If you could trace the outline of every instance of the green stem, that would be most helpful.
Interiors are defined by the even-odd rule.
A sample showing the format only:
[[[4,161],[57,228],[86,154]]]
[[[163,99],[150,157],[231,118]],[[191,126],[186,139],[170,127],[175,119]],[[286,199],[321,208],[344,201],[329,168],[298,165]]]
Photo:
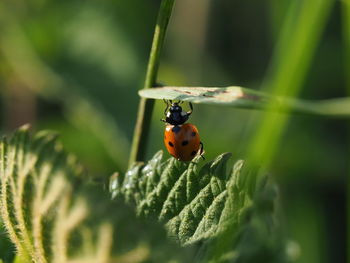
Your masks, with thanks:
[[[325,0],[309,0],[307,1],[291,1],[291,5],[280,35],[271,64],[269,74],[263,86],[272,96],[297,97],[303,87],[307,72],[309,71],[314,54],[320,42],[321,36],[335,1]],[[250,155],[246,158],[254,163],[258,163],[262,166],[268,167],[272,161],[289,119],[289,115],[278,115],[273,112],[265,112],[259,119],[257,126],[253,129],[254,133],[247,151]],[[313,109],[306,105],[299,105],[304,111]],[[279,103],[277,100],[269,106],[274,109]],[[290,105],[286,105],[286,110],[290,110]],[[320,110],[329,109],[328,107],[324,107]]]
[[[345,55],[345,71],[347,91],[347,94],[350,95],[350,77],[348,73],[350,69],[350,0],[344,0],[342,2],[343,26],[343,43]],[[347,217],[349,220],[350,216],[350,180],[347,180]],[[349,259],[350,257],[350,244],[348,241],[347,246],[347,255]],[[349,239],[350,235],[350,228],[348,228],[347,232],[347,236]],[[348,131],[350,127],[348,125]]]
[[[350,0],[344,0],[343,2],[342,0],[343,7],[342,5],[343,23],[343,43],[345,54],[345,74],[347,87],[348,91],[347,94],[350,95],[350,76],[348,73],[350,69]]]
[[[172,9],[174,4],[174,0],[162,0],[157,20],[157,24],[155,29],[153,41],[148,65],[147,69],[146,78],[144,85],[145,89],[151,88],[156,85],[157,75],[160,56],[168,24],[171,14]],[[142,161],[144,158],[147,142],[152,113],[154,105],[154,100],[142,98],[140,101],[133,139],[130,157],[129,162],[129,166],[136,161]]]

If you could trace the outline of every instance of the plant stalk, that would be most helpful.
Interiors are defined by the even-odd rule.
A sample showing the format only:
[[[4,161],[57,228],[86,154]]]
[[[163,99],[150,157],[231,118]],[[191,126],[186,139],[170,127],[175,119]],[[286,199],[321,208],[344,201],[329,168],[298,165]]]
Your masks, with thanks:
[[[151,88],[156,85],[157,76],[160,57],[161,52],[165,37],[166,31],[171,14],[174,3],[175,0],[162,0],[158,15],[157,22],[155,29],[148,65],[147,70],[146,77],[144,85],[144,89]],[[140,161],[144,160],[148,138],[148,136],[154,103],[154,100],[147,99],[141,98],[139,105],[137,119],[135,127],[130,156],[129,161],[129,167],[136,161]]]
[[[343,34],[343,43],[345,54],[345,73],[346,79],[347,93],[349,97],[350,95],[350,77],[348,73],[350,69],[350,0],[345,0],[343,1],[342,2],[342,12]],[[347,180],[347,194],[346,198],[347,204],[347,217],[349,220],[350,216],[350,180]],[[350,257],[350,244],[348,241],[347,246],[347,255],[349,259]],[[350,235],[350,228],[347,228],[347,236],[349,239]],[[348,132],[349,130],[350,126],[348,126]],[[350,136],[349,132],[348,133],[348,137]]]

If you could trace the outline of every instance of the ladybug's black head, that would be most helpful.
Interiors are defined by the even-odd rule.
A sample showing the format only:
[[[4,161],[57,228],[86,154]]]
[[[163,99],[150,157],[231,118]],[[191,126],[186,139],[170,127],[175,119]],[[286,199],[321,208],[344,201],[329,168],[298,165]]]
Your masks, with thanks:
[[[187,112],[183,110],[181,106],[179,106],[179,102],[172,102],[171,100],[169,104],[165,99],[165,103],[167,104],[167,106],[164,113],[166,118],[163,121],[169,124],[174,125],[180,125],[186,122],[192,112],[192,106],[190,103],[191,109],[191,111]]]
[[[170,110],[171,113],[175,113],[177,112],[181,113],[182,111],[182,107],[177,104],[179,103],[172,103],[169,110]]]

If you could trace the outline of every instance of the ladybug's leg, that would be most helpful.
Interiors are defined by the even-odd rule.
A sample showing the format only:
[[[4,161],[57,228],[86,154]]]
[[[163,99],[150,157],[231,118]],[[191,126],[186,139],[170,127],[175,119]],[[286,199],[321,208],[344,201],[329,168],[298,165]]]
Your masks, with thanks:
[[[166,116],[169,106],[169,101],[165,99],[163,99],[163,100],[166,105],[166,107],[164,111],[164,115]]]
[[[200,155],[203,159],[204,161],[205,159],[204,155],[203,157],[204,151],[204,147],[202,142],[200,142],[200,153],[199,153]]]
[[[166,116],[169,108],[169,100],[163,99],[163,100],[166,105],[166,107],[164,111],[164,116]],[[160,121],[167,123],[166,119],[160,119]]]
[[[191,110],[187,112],[187,116],[190,116],[192,114],[193,110],[193,106],[191,102],[189,102],[190,109]]]

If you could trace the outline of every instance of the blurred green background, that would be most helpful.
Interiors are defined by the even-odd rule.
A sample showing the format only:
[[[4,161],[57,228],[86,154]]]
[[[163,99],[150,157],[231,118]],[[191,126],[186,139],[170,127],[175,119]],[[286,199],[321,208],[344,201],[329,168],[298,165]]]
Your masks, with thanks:
[[[25,123],[31,123],[34,129],[50,129],[58,131],[67,150],[75,153],[92,175],[106,179],[115,170],[126,171],[139,98],[137,92],[143,84],[156,18],[160,1],[114,1],[2,0],[0,4],[0,60],[1,132],[4,134]],[[280,30],[292,0],[241,1],[235,0],[177,0],[173,12],[164,47],[159,73],[159,82],[167,85],[196,86],[220,86],[237,85],[258,90],[263,84]],[[269,170],[280,186],[280,208],[282,220],[286,234],[297,243],[301,254],[296,262],[344,262],[346,251],[345,191],[348,154],[348,126],[346,121],[298,115],[291,117]],[[342,35],[341,2],[337,1],[332,8],[313,58],[311,68],[307,73],[300,97],[306,99],[323,99],[346,96],[345,50]],[[244,157],[249,144],[252,122],[259,118],[259,112],[211,106],[196,105],[191,121],[199,128],[206,152],[206,158],[210,159],[223,152],[232,152],[235,159]],[[161,121],[164,108],[163,102],[157,102],[152,121],[147,158],[151,157],[158,149],[164,149],[162,137],[164,125]]]

